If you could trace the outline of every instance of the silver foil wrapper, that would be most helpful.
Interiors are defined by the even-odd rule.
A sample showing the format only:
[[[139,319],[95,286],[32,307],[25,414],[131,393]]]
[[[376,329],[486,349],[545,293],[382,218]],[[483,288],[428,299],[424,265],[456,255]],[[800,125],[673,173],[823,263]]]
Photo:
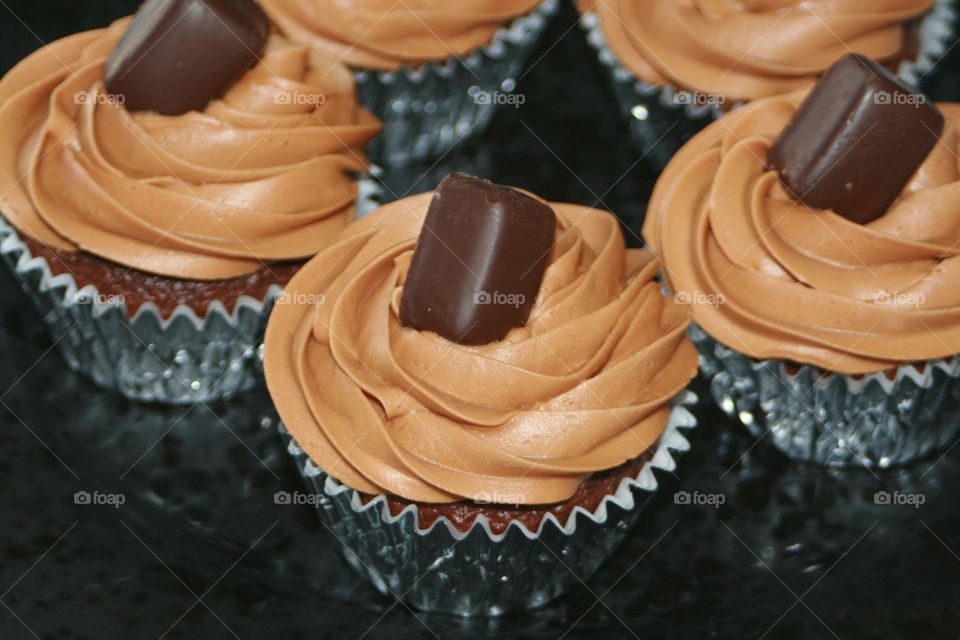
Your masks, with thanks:
[[[390,72],[355,70],[359,101],[383,121],[384,130],[368,147],[371,157],[388,166],[438,157],[457,144],[484,131],[500,102],[509,102],[516,87],[516,77],[550,19],[559,7],[559,0],[544,0],[537,8],[496,32],[491,42],[462,58],[452,57],[442,62],[424,64],[417,67],[405,66]]]
[[[606,42],[598,17],[591,11],[582,16],[580,24],[586,35],[588,41],[611,78],[614,91],[624,113],[628,115],[633,141],[650,165],[661,171],[679,148],[704,127],[725,113],[725,108],[738,106],[720,104],[699,93],[682,91],[672,86],[651,85],[640,80],[620,63]],[[920,24],[918,53],[915,59],[902,61],[897,74],[912,85],[919,85],[920,81],[943,57],[953,43],[957,14],[954,0],[938,0],[933,9],[925,15]]]
[[[440,518],[425,531],[418,526],[416,505],[411,505],[396,516],[390,515],[385,495],[363,504],[358,493],[341,484],[315,465],[281,425],[280,431],[310,491],[314,494],[321,521],[340,543],[344,558],[383,593],[400,599],[420,609],[462,615],[494,615],[541,606],[589,578],[623,541],[658,484],[654,469],[673,470],[677,467],[672,453],[687,451],[691,446],[680,430],[696,427],[696,420],[688,408],[697,401],[693,392],[685,391],[676,399],[666,428],[658,442],[656,453],[635,478],[625,478],[614,494],[607,496],[593,513],[577,506],[563,526],[549,513],[534,533],[515,521],[500,535],[491,532],[485,516],[479,516],[467,533],[459,531],[446,518]]]
[[[57,347],[70,367],[88,376],[101,386],[117,390],[131,399],[172,404],[192,404],[232,395],[252,387],[261,375],[262,364],[258,354],[269,313],[281,287],[272,286],[263,300],[242,295],[231,312],[219,301],[213,301],[202,317],[186,305],[180,305],[165,319],[153,303],[146,302],[131,316],[122,300],[101,294],[94,285],[80,287],[71,274],[54,275],[47,260],[32,254],[14,227],[0,216],[0,255],[43,316]],[[358,216],[376,206],[380,188],[372,177],[360,179],[360,194],[357,205]]]
[[[689,334],[700,352],[701,376],[709,383],[711,395],[725,413],[738,420],[756,437],[765,439],[793,459],[835,467],[857,467],[883,468],[907,462],[948,447],[960,437],[960,358],[954,357],[926,362],[921,371],[912,365],[902,365],[890,379],[884,372],[855,377],[824,371],[807,365],[789,367],[781,360],[756,360],[726,347],[694,325]]]

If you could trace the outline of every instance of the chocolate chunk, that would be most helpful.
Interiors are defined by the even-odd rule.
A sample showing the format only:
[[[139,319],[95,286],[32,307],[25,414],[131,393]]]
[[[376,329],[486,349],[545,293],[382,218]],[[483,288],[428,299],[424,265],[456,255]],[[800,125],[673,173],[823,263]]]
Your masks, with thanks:
[[[108,93],[123,96],[125,108],[134,111],[152,110],[167,115],[178,115],[193,110],[201,110],[212,100],[220,97],[250,68],[256,64],[266,42],[271,23],[260,6],[251,0],[147,0],[141,7],[108,59],[104,80]]]
[[[434,194],[421,230],[404,286],[400,306],[400,321],[404,326],[431,331],[460,344],[485,344],[502,339],[511,329],[524,325],[540,288],[554,239],[556,220],[552,209],[544,203],[512,189],[461,173],[451,173],[441,181]]]
[[[770,150],[766,162],[769,169],[778,171],[782,183],[801,203],[813,209],[830,209],[857,223],[865,224],[883,215],[937,142],[945,121],[932,102],[910,88],[880,65],[860,55],[849,54],[830,67],[812,90]]]

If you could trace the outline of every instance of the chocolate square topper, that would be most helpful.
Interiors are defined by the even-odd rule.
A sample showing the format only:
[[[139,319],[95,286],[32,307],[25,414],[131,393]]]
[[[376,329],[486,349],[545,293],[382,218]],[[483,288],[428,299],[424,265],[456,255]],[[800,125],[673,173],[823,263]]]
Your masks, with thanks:
[[[931,101],[905,84],[878,63],[857,54],[848,54],[828,69],[809,94],[770,150],[766,162],[769,169],[778,171],[784,187],[803,204],[813,209],[830,209],[854,222],[865,224],[883,215],[898,196],[913,174],[937,143],[944,124],[943,117]]]
[[[202,110],[212,100],[220,97],[248,70],[258,61],[266,42],[271,22],[258,4],[251,0],[147,0],[139,10],[108,59],[104,79],[106,89],[111,94],[123,96],[125,108],[132,111],[153,111],[167,115],[178,115],[193,110]]]
[[[421,330],[429,330],[460,344],[484,344],[503,339],[511,329],[524,325],[539,292],[554,239],[556,224],[555,214],[547,204],[513,189],[460,173],[451,173],[437,187],[425,218],[403,288],[399,311],[401,325]]]

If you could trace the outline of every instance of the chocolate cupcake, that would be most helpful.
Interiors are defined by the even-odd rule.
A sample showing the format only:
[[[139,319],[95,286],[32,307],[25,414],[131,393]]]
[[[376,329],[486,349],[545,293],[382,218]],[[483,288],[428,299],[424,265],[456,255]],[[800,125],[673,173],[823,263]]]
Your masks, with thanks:
[[[350,552],[346,556],[379,586],[426,610],[491,614],[543,604],[592,574],[621,541],[657,484],[653,468],[675,468],[671,452],[689,447],[679,429],[696,425],[685,405],[695,398],[684,388],[696,372],[696,351],[685,335],[689,310],[664,297],[653,277],[658,266],[651,253],[627,249],[613,215],[578,205],[550,203],[463,174],[450,174],[436,190],[392,203],[347,228],[333,246],[308,263],[288,284],[270,319],[265,345],[266,380],[290,442],[289,448],[316,498],[322,520]]]
[[[681,2],[672,0],[576,0],[583,14],[582,25],[612,79],[617,97],[629,119],[635,143],[660,170],[678,148],[705,125],[742,102],[808,89],[831,64],[852,51],[883,63],[913,85],[939,61],[952,42],[956,15],[951,0],[894,0],[883,2],[864,0],[813,0],[805,3],[786,0],[762,4]]]
[[[960,123],[960,106],[948,104],[933,105],[865,58],[850,55],[834,65],[808,96],[803,92],[757,101],[734,111],[698,134],[670,162],[655,188],[642,235],[663,261],[663,273],[674,293],[692,304],[703,371],[721,408],[794,458],[836,466],[859,465],[884,467],[913,459],[948,446],[960,432],[960,290],[955,195],[960,187],[957,128]]]
[[[371,155],[376,161],[390,166],[438,156],[465,139],[482,133],[498,104],[516,104],[523,98],[513,94],[516,78],[550,17],[556,12],[560,0],[464,0],[454,3],[433,0],[409,3],[386,0],[262,0],[262,4],[275,23],[290,37],[341,58],[355,71],[361,102],[385,122],[384,133],[371,145]]]
[[[134,21],[125,18],[104,29],[78,34],[52,43],[23,60],[0,81],[0,210],[3,216],[1,253],[41,309],[69,365],[130,397],[176,403],[204,400],[232,393],[253,384],[258,366],[256,351],[272,299],[305,259],[320,251],[352,218],[370,188],[357,180],[368,170],[362,148],[381,128],[376,118],[356,104],[354,82],[346,67],[268,30],[269,23],[252,2],[195,3],[188,19],[173,20],[184,3],[148,2]],[[149,33],[151,11],[178,25],[164,37],[175,49],[155,45]],[[241,31],[235,21],[252,29],[252,41],[236,41],[249,52],[232,61],[241,65],[230,70],[232,49],[220,40]],[[218,56],[203,55],[203,45],[217,48]],[[105,74],[122,92],[105,88]],[[225,32],[202,21],[215,18]]]

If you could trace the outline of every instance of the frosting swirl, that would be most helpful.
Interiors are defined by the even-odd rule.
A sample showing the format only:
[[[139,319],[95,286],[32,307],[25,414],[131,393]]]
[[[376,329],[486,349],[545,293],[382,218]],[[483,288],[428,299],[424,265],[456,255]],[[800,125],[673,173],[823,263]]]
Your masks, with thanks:
[[[606,41],[621,63],[646,82],[657,85],[671,84],[683,89],[719,95],[736,102],[791,92],[807,87],[836,60],[853,51],[885,63],[905,54],[905,23],[927,12],[936,0],[712,0],[578,0],[581,9],[597,13]]]
[[[26,58],[0,81],[0,205],[6,218],[24,234],[63,252],[82,250],[144,272],[195,280],[219,280],[254,272],[266,262],[310,258],[353,218],[357,187],[349,174],[367,169],[361,147],[379,131],[379,121],[357,105],[350,71],[272,33],[262,58],[222,99],[212,101],[205,110],[172,117],[149,112],[129,112],[104,92],[102,80],[106,59],[130,21],[128,17],[104,29],[78,34],[52,43]]]
[[[490,42],[497,30],[534,9],[543,0],[459,0],[455,2],[432,0],[367,0],[360,2],[353,0],[261,0],[261,4],[275,24],[292,37],[344,60],[350,65],[361,69],[392,70],[404,64],[413,65],[467,55],[473,50]]]
[[[696,352],[684,333],[690,322],[688,309],[661,295],[659,284],[652,279],[659,265],[649,252],[626,249],[617,220],[606,212],[568,204],[551,204],[558,218],[557,238],[541,288],[527,325],[511,331],[503,341],[481,346],[464,346],[399,324],[398,309],[403,283],[432,192],[393,202],[347,228],[335,244],[304,266],[288,285],[272,315],[266,336],[265,367],[268,385],[282,420],[298,443],[321,468],[350,487],[369,494],[385,493],[420,502],[439,503],[470,499],[503,503],[544,504],[567,500],[593,472],[610,469],[647,451],[662,433],[670,410],[669,402],[697,372]]]
[[[946,120],[940,143],[932,150],[886,215],[862,226],[828,210],[812,211],[795,200],[782,186],[776,173],[763,168],[768,150],[794,114],[805,93],[760,100],[726,115],[693,138],[671,161],[655,187],[642,234],[651,248],[663,259],[665,276],[675,292],[687,292],[694,301],[694,319],[706,332],[730,348],[758,359],[785,359],[847,374],[869,373],[960,353],[960,208],[960,169],[958,165],[960,105],[939,104]]]

